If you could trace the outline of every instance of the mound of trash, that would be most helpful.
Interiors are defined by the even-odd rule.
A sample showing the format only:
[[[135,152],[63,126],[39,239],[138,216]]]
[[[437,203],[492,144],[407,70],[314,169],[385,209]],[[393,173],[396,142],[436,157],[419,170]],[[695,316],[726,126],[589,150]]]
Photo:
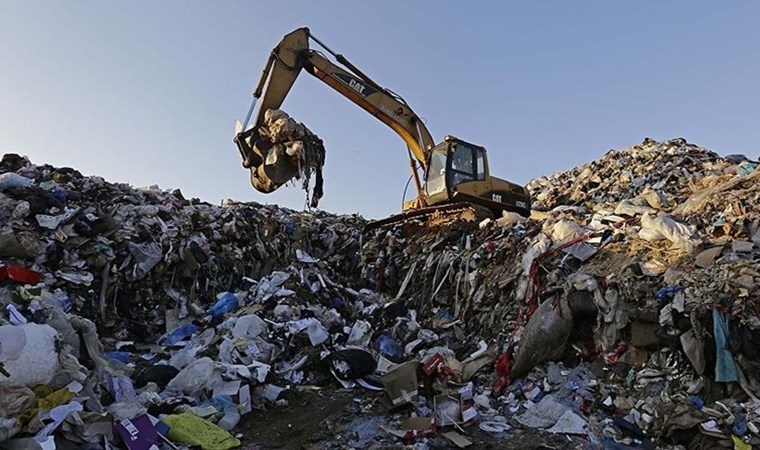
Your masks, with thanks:
[[[462,329],[460,337],[477,336],[497,350],[495,381],[488,391],[495,402],[509,402],[497,412],[509,419],[559,393],[562,409],[555,410],[554,421],[536,428],[550,429],[569,408],[577,434],[587,436],[593,448],[624,448],[628,445],[671,445],[675,448],[712,448],[759,444],[760,406],[760,354],[753,343],[760,339],[760,173],[757,162],[738,154],[724,157],[679,139],[659,143],[646,139],[642,144],[609,153],[592,163],[529,182],[535,209],[529,221],[511,213],[470,227],[412,228],[377,234],[363,246],[366,273],[378,272],[375,291],[388,292],[415,310],[423,325],[446,323]]]
[[[740,155],[723,157],[680,139],[651,142],[608,153],[592,163],[529,183],[535,210],[530,220],[511,214],[477,223],[404,224],[362,235],[365,219],[229,201],[218,207],[153,187],[139,189],[7,154],[0,163],[0,444],[13,448],[121,447],[133,450],[157,447],[198,446],[205,449],[230,449],[247,441],[235,431],[249,412],[287,405],[290,394],[314,386],[326,389],[350,389],[375,399],[388,411],[373,419],[371,439],[335,432],[331,446],[369,449],[404,443],[419,448],[497,444],[519,438],[525,430],[566,438],[567,448],[749,448],[760,443],[760,350],[760,173],[757,162]]]

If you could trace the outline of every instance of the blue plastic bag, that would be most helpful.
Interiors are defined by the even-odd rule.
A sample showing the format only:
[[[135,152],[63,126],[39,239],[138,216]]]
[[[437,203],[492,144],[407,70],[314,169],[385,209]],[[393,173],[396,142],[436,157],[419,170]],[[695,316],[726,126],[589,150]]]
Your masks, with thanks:
[[[223,297],[216,302],[213,307],[208,310],[207,315],[210,315],[215,318],[219,318],[225,314],[236,309],[240,307],[239,301],[236,295],[232,293],[226,293]]]
[[[107,360],[115,360],[126,364],[129,362],[130,354],[129,352],[115,351],[111,351],[113,352],[108,352],[103,354],[103,358]]]
[[[200,328],[196,325],[192,323],[184,325],[174,330],[174,331],[164,338],[164,345],[171,345],[175,344],[180,341],[181,341],[199,331]]]
[[[403,362],[404,350],[402,346],[387,332],[383,332],[376,338],[376,346],[382,355],[386,357],[391,361],[397,363]]]
[[[657,298],[669,298],[674,296],[678,292],[685,290],[685,287],[681,286],[667,286],[658,290],[656,294]]]

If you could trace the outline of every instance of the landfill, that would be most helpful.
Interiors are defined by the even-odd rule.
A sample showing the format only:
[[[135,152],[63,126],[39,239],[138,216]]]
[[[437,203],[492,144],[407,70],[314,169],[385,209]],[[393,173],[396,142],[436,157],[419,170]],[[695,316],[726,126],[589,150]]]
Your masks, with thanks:
[[[68,168],[36,165],[21,155],[4,154],[0,170],[0,449],[115,448],[134,450],[161,448],[386,448],[703,449],[760,448],[760,172],[757,161],[743,155],[722,156],[678,138],[660,143],[646,138],[643,143],[607,153],[591,163],[530,181],[534,212],[528,219],[510,213],[478,222],[455,219],[431,224],[413,220],[363,233],[367,221],[359,216],[228,201],[218,207],[169,191],[118,184]],[[314,416],[316,437],[298,441],[293,430]],[[262,433],[275,431],[280,410],[288,413],[287,425],[272,443]],[[328,403],[341,401],[341,410],[328,418]],[[302,400],[305,395],[317,401],[311,412]]]

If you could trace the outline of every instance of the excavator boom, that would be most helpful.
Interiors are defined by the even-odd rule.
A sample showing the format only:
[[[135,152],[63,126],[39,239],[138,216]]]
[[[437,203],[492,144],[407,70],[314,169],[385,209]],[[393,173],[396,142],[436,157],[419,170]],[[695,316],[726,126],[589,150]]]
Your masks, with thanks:
[[[260,105],[252,120],[253,127],[237,135],[235,141],[244,159],[250,159],[250,148],[245,141],[263,124],[265,111],[279,109],[302,70],[314,76],[394,130],[406,144],[411,156],[410,161],[415,181],[420,207],[424,205],[424,193],[421,182],[418,176],[417,167],[426,170],[430,150],[434,145],[433,138],[424,124],[402,98],[372,80],[341,55],[333,52],[312,36],[307,28],[300,28],[285,36],[273,50],[262,73],[254,93],[254,102],[260,98]],[[343,67],[339,66],[331,61],[320,52],[310,48],[310,39],[315,41],[334,57]]]

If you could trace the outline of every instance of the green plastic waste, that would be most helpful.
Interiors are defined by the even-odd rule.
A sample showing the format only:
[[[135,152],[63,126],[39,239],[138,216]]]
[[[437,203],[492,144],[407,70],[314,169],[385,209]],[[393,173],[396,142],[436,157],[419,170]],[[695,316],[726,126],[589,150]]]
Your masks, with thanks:
[[[213,423],[189,413],[184,413],[180,414],[166,416],[163,420],[170,428],[168,436],[171,440],[190,445],[199,446],[204,450],[228,450],[240,446],[241,442],[229,433]]]

